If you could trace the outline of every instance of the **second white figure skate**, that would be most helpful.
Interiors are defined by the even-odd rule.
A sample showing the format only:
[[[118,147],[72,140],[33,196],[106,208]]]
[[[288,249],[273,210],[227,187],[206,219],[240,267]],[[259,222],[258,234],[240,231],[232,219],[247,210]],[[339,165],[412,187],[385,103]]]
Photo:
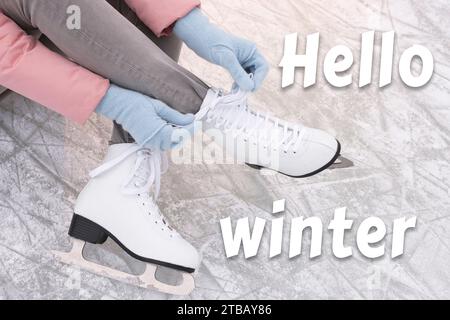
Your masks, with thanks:
[[[68,253],[54,252],[59,259],[64,263],[77,265],[91,272],[142,287],[155,289],[161,292],[178,295],[187,295],[195,288],[194,279],[190,274],[196,270],[199,264],[199,256],[196,249],[185,240],[172,228],[167,223],[155,202],[159,192],[160,178],[161,173],[167,165],[167,161],[162,153],[141,148],[135,144],[120,144],[110,146],[109,150],[103,165],[91,173],[92,178],[77,199],[75,210],[69,232],[74,241],[72,251]],[[139,277],[97,264],[83,258],[83,249],[86,243],[101,244],[105,242],[109,236],[113,240],[132,257],[147,263],[147,270]],[[177,286],[168,285],[157,280],[155,276],[156,264],[182,271],[183,283]]]
[[[319,173],[326,169],[337,169],[351,167],[353,163],[340,155],[341,145],[333,136],[321,130],[306,127],[300,124],[290,123],[268,115],[251,110],[247,104],[247,93],[235,88],[230,94],[224,94],[221,90],[210,89],[199,111],[195,119],[202,122],[205,133],[212,132],[215,137],[218,130],[223,138],[215,140],[224,148],[225,153],[233,154],[237,162],[243,162],[256,169],[267,168],[292,177],[308,177]]]

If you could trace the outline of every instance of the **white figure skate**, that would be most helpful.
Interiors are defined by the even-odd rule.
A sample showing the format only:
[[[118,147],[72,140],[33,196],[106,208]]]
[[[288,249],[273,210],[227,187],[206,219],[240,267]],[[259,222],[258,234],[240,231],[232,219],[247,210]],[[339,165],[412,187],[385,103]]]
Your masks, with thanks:
[[[79,196],[70,228],[69,235],[75,239],[71,253],[54,252],[63,263],[78,265],[97,274],[146,288],[152,288],[165,293],[180,295],[188,295],[195,287],[193,277],[188,273],[193,273],[199,265],[199,256],[195,248],[186,241],[173,229],[166,222],[155,202],[159,192],[160,176],[167,163],[165,156],[161,153],[141,148],[135,144],[118,144],[110,147],[103,165],[91,173],[92,178]],[[140,276],[136,276],[87,261],[83,256],[83,249],[86,243],[101,244],[105,242],[109,236],[113,240],[130,255],[139,260],[147,263],[147,270]],[[167,285],[155,279],[156,268],[155,264],[160,265],[182,271],[183,283],[177,286]],[[153,197],[149,191],[153,187]]]
[[[221,90],[210,89],[199,111],[196,116],[196,120],[202,121],[204,132],[219,130],[224,138],[216,140],[224,149],[226,153],[233,154],[237,162],[243,162],[256,169],[267,168],[292,177],[308,177],[319,173],[326,169],[348,168],[354,165],[351,161],[340,156],[341,145],[334,137],[323,131],[306,127],[300,124],[294,124],[251,110],[247,104],[247,93],[239,90],[234,90],[229,94],[224,94]]]

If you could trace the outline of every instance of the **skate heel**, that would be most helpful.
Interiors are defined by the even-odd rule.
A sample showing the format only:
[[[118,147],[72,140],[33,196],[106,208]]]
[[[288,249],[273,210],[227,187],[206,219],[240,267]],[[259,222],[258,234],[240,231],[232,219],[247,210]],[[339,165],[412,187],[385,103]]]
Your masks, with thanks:
[[[82,240],[89,243],[96,244],[103,244],[107,240],[108,236],[106,232],[102,227],[86,218],[76,214],[74,214],[72,220],[69,231],[69,235],[74,238]]]

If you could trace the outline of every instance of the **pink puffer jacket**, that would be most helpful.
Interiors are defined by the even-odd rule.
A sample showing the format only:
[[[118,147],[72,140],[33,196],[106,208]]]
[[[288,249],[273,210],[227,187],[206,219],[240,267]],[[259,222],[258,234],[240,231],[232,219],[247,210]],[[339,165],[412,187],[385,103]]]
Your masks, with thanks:
[[[51,51],[34,38],[29,36],[10,19],[0,12],[0,85],[12,90],[45,106],[77,122],[82,123],[86,121],[99,103],[109,86],[109,81]],[[166,35],[170,26],[178,19],[184,16],[195,7],[200,5],[199,0],[125,0],[147,26],[158,36]]]

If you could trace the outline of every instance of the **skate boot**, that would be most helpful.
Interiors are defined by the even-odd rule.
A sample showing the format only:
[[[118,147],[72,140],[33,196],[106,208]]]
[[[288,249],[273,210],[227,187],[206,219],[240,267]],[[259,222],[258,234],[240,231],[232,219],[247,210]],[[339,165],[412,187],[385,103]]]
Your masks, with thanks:
[[[229,95],[215,89],[210,89],[199,112],[196,116],[196,120],[201,121],[205,133],[212,132],[216,142],[224,149],[224,153],[232,154],[237,162],[243,162],[256,169],[267,168],[292,177],[308,177],[319,173],[328,168],[345,168],[353,165],[350,161],[340,156],[341,147],[339,142],[334,137],[323,131],[306,127],[300,124],[294,124],[251,110],[247,104],[247,93],[235,88]],[[219,135],[223,139],[216,139]]]
[[[165,220],[155,202],[159,192],[160,176],[167,166],[167,160],[162,153],[139,147],[135,144],[121,144],[110,146],[104,164],[90,174],[92,178],[77,199],[75,211],[69,231],[69,235],[74,238],[74,246],[71,253],[56,253],[62,261],[69,264],[78,264],[94,273],[147,288],[153,288],[166,293],[184,295],[189,294],[194,288],[194,279],[187,273],[193,273],[199,265],[199,256],[195,248],[182,238]],[[134,258],[147,263],[147,268],[144,274],[140,276],[136,276],[99,265],[88,261],[83,258],[82,253],[85,243],[101,244],[105,242],[108,237],[115,241],[121,248]],[[178,286],[171,286],[156,280],[155,276],[156,268],[155,264],[183,271],[183,283]]]

